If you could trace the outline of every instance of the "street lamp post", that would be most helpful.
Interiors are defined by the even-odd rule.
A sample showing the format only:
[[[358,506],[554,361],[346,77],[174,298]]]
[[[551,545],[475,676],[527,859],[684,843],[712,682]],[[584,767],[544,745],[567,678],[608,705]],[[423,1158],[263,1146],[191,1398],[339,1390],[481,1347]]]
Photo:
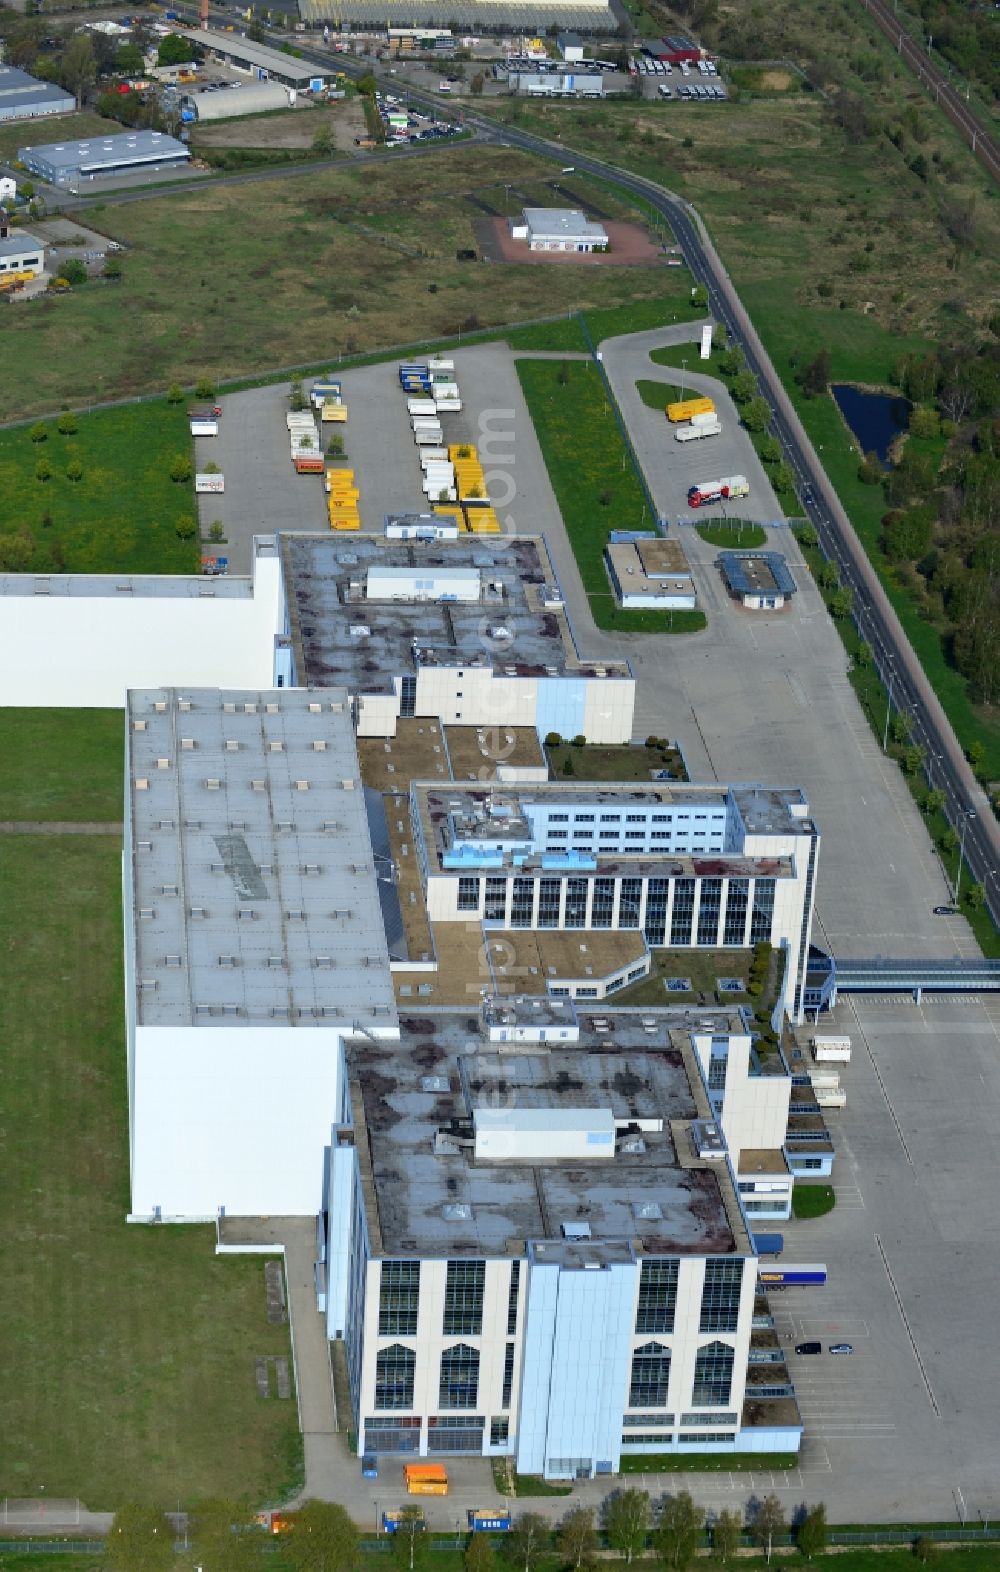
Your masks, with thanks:
[[[888,669],[889,673],[888,684],[887,706],[883,737],[883,752],[887,753],[888,734],[892,703],[893,686],[895,675],[894,668],[890,665]]]
[[[956,875],[953,903],[958,906],[962,871],[964,860],[964,849],[967,829],[970,820],[976,817],[976,810],[970,809],[963,813],[962,829],[961,833],[959,859]]]

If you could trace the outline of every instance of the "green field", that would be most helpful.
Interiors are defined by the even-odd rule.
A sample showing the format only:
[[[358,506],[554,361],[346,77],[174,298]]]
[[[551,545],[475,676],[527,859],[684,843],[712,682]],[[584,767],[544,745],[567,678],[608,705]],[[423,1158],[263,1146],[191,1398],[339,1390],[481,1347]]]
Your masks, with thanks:
[[[475,223],[502,198],[507,185],[549,189],[552,166],[521,153],[464,143],[418,159],[317,172],[268,182],[265,202],[248,208],[247,188],[210,183],[189,194],[156,196],[120,206],[98,203],[81,211],[81,220],[125,245],[122,285],[114,289],[80,288],[64,298],[24,302],[4,316],[7,353],[20,372],[0,389],[0,419],[58,408],[64,400],[94,402],[192,381],[204,371],[219,380],[323,361],[399,343],[430,342],[464,331],[578,310],[654,305],[660,321],[684,309],[685,282],[663,267],[543,267],[531,264],[484,265],[457,259],[456,251],[477,246]]]
[[[717,994],[717,983],[720,978],[739,978],[745,983],[748,979],[752,956],[751,950],[722,950],[656,949],[651,952],[651,969],[648,977],[620,991],[609,1004],[637,1008],[652,1006],[665,1007],[671,1003],[687,1003],[692,999],[703,995],[708,1002],[745,1003],[750,996],[743,994]],[[664,984],[665,978],[683,978],[690,979],[691,991],[667,994]]]
[[[793,1213],[796,1218],[805,1219],[822,1217],[834,1209],[836,1199],[833,1186],[828,1184],[807,1183],[796,1182],[793,1192]]]
[[[686,780],[687,776],[683,761],[678,751],[667,742],[663,747],[650,748],[643,746],[590,744],[575,746],[571,743],[545,746],[551,772],[556,779],[562,778],[567,758],[572,761],[573,773],[578,779],[590,781],[609,781],[640,780],[648,783],[653,771],[669,769],[676,779]]]
[[[0,946],[6,962],[0,1019],[4,1048],[4,1172],[0,1224],[6,1249],[4,1280],[4,1441],[0,1495],[80,1497],[90,1509],[111,1509],[122,1500],[141,1499],[171,1507],[213,1494],[264,1499],[296,1481],[302,1463],[295,1403],[256,1398],[253,1358],[260,1354],[289,1354],[288,1329],[267,1323],[262,1261],[214,1256],[214,1229],[128,1226],[128,1141],[121,955],[121,840],[115,836],[0,835]],[[106,767],[111,721],[94,715],[95,735],[88,742],[69,736],[57,711],[51,733],[66,779],[48,782],[46,810],[117,815]],[[21,813],[29,808],[22,781],[10,776],[4,801]],[[3,715],[4,754],[19,747],[18,717]],[[39,727],[29,716],[25,726],[26,753],[40,747]]]
[[[664,414],[668,404],[680,400],[685,396],[689,398],[696,396],[689,388],[686,394],[680,386],[652,380],[643,379],[636,382],[636,390],[645,405]]]
[[[45,420],[46,441],[35,442],[27,425],[0,431],[0,549],[7,553],[5,566],[19,571],[50,572],[193,573],[197,568],[200,549],[197,538],[182,541],[175,532],[179,518],[196,518],[193,482],[175,483],[170,478],[170,465],[177,455],[191,457],[192,447],[185,407],[158,402],[80,414],[76,435],[60,435],[56,419]],[[82,479],[69,479],[66,468],[75,460],[82,466]],[[36,464],[46,462],[52,474],[45,481],[36,477]],[[68,301],[51,302],[57,312]]]
[[[765,528],[757,523],[744,520],[735,520],[731,522],[719,521],[697,525],[697,533],[706,542],[724,549],[734,549],[751,550],[766,545],[767,536]]]
[[[118,122],[112,121],[90,111],[82,112],[58,117],[53,128],[46,128],[42,122],[21,122],[17,124],[0,125],[0,160],[15,159],[19,147],[55,140],[67,141],[121,133],[123,128]]]
[[[642,491],[627,457],[625,446],[597,369],[594,363],[520,360],[516,368],[556,496],[578,564],[596,626],[613,632],[692,632],[706,625],[702,612],[623,611],[616,605],[602,555],[610,532],[654,527]]]
[[[621,306],[588,310],[582,313],[590,338],[595,346],[607,338],[700,318],[704,315],[703,309],[690,306],[688,274],[679,279],[677,275],[663,273],[661,288],[654,299],[631,301]],[[586,351],[590,347],[578,319],[574,317],[568,321],[541,324],[514,329],[503,336],[513,349]]]
[[[123,817],[124,721],[122,711],[70,709],[0,709],[0,821],[85,821],[115,824]]]

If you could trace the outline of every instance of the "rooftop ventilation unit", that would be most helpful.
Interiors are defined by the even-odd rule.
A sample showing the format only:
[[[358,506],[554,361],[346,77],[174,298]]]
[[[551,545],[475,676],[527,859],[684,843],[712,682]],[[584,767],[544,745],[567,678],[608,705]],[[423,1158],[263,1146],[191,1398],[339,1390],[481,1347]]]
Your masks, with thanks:
[[[700,1160],[722,1161],[726,1154],[726,1143],[720,1127],[715,1121],[694,1120],[691,1126],[692,1140]]]
[[[588,1222],[569,1222],[565,1221],[560,1224],[562,1236],[569,1240],[584,1240],[591,1238],[591,1228]]]
[[[654,1201],[637,1203],[633,1204],[633,1213],[637,1221],[652,1221],[661,1220],[663,1215],[660,1203]]]

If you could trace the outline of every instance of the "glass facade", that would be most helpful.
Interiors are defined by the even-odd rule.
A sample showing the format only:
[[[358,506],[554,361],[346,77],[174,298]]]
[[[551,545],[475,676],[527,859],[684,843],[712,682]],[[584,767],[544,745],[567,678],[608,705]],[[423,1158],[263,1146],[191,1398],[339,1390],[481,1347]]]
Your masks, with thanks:
[[[417,1331],[420,1267],[419,1261],[399,1261],[385,1260],[381,1262],[378,1331],[380,1336],[392,1335],[415,1336]]]
[[[456,1415],[441,1417],[431,1416],[428,1421],[427,1449],[429,1454],[462,1453],[482,1453],[485,1418],[481,1416],[460,1417]]]
[[[515,1346],[514,1342],[507,1342],[505,1352],[501,1406],[506,1409],[510,1407],[511,1401],[514,1370]]]
[[[751,916],[750,941],[751,945],[761,942],[769,942],[771,937],[775,891],[775,879],[756,879],[754,889]]]
[[[447,1268],[442,1335],[479,1335],[482,1331],[485,1261],[448,1261]]]
[[[638,878],[623,878],[621,882],[620,890],[618,928],[623,929],[637,929],[640,925],[640,917],[642,890],[642,880]]]
[[[633,1353],[628,1407],[663,1408],[667,1406],[671,1358],[670,1349],[658,1343],[653,1342],[638,1346]]]
[[[701,882],[701,891],[697,935],[697,941],[700,946],[715,946],[718,942],[718,934],[721,903],[722,880],[718,878],[704,878]]]
[[[520,1277],[520,1260],[512,1261],[508,1298],[507,1329],[507,1335],[512,1336],[516,1335]]]
[[[731,1391],[734,1360],[734,1349],[720,1342],[714,1342],[699,1350],[696,1361],[692,1400],[692,1407],[720,1407],[729,1403]]]
[[[439,1388],[439,1407],[443,1409],[473,1409],[477,1406],[480,1356],[476,1348],[462,1343],[443,1350],[441,1358]]]
[[[513,890],[511,916],[511,928],[530,928],[533,923],[534,889],[534,879],[518,877],[513,880]]]
[[[593,893],[591,925],[594,929],[611,928],[613,919],[615,892],[615,880],[608,878],[598,878],[593,881]]]
[[[669,901],[670,880],[663,878],[649,878],[647,885],[647,892],[645,922],[645,937],[650,946],[661,946],[665,943],[666,919]]]
[[[557,879],[541,879],[539,885],[538,928],[558,928],[559,922],[561,895],[561,881]]]
[[[485,921],[502,922],[506,921],[507,881],[505,877],[487,877],[486,882],[484,917]]]
[[[413,1406],[415,1367],[415,1351],[400,1344],[394,1344],[380,1350],[376,1355],[375,1404],[376,1409],[407,1409]]]
[[[749,883],[748,879],[731,879],[728,886],[724,924],[723,943],[728,946],[743,946],[745,941],[746,917],[748,903]]]
[[[458,882],[457,910],[478,912],[480,893],[480,881],[479,877],[461,876]]]
[[[586,924],[588,881],[582,878],[569,878],[566,882],[566,895],[564,927],[569,928],[583,928]]]
[[[743,1277],[743,1260],[711,1259],[706,1262],[705,1277],[701,1305],[699,1330],[703,1333],[710,1332],[733,1332],[737,1329]]]
[[[641,1266],[635,1333],[672,1333],[674,1328],[679,1262],[675,1259],[654,1259],[643,1259]]]
[[[682,946],[689,945],[691,941],[694,900],[695,880],[691,878],[679,878],[674,883],[674,900],[670,939],[671,946]]]

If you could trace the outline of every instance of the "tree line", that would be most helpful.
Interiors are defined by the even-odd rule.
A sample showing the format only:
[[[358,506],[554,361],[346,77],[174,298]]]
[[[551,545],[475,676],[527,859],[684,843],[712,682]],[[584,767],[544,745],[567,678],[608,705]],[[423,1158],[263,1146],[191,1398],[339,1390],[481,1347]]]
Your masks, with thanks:
[[[735,1558],[747,1533],[770,1561],[774,1546],[790,1531],[788,1516],[776,1494],[752,1500],[745,1511],[722,1511],[709,1519],[685,1489],[654,1504],[647,1490],[624,1487],[606,1498],[599,1524],[594,1507],[572,1507],[557,1525],[536,1512],[521,1513],[503,1536],[482,1532],[468,1535],[464,1552],[464,1572],[495,1572],[498,1561],[516,1572],[536,1572],[541,1565],[566,1572],[590,1572],[605,1545],[630,1567],[640,1559],[668,1572],[687,1572],[707,1537],[716,1560],[726,1563]],[[183,1531],[185,1545],[195,1559],[213,1572],[247,1572],[271,1560],[275,1545],[248,1502],[208,1501],[192,1514]],[[343,1506],[310,1500],[288,1515],[279,1540],[281,1562],[295,1572],[357,1572],[361,1558],[361,1534]],[[180,1529],[158,1510],[134,1503],[119,1509],[108,1534],[103,1564],[107,1572],[172,1572]],[[389,1540],[394,1572],[421,1572],[435,1549],[419,1505],[403,1507]],[[824,1551],[828,1542],[826,1508],[820,1504],[794,1514],[791,1527],[797,1549],[808,1560]]]

